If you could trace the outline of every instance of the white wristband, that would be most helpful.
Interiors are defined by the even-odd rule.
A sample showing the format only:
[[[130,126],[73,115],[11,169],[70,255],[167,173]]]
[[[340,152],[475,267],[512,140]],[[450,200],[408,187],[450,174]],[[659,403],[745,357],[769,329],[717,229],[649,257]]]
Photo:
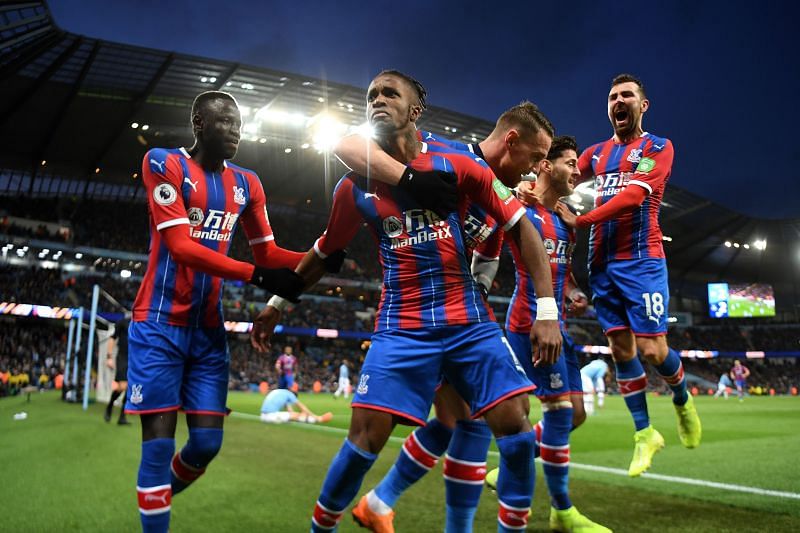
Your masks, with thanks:
[[[554,297],[542,297],[536,299],[537,309],[536,320],[558,320],[559,314],[557,305]]]
[[[274,295],[268,300],[267,305],[271,306],[279,311],[283,311],[288,305],[289,301],[278,296]]]

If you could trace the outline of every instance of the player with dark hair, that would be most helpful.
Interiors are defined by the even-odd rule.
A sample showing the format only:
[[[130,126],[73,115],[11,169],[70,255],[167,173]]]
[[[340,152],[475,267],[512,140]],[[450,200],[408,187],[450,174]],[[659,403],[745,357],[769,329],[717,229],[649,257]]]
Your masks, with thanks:
[[[363,366],[353,402],[353,415],[347,440],[330,467],[312,519],[312,531],[334,530],[350,500],[355,496],[363,478],[397,423],[425,424],[437,382],[441,374],[469,404],[472,417],[484,416],[495,434],[501,455],[498,528],[503,531],[525,527],[533,485],[533,435],[527,418],[528,404],[526,393],[532,389],[486,305],[468,268],[460,222],[470,198],[484,207],[521,245],[526,265],[537,273],[534,279],[543,296],[553,296],[545,254],[521,205],[481,160],[463,152],[419,142],[415,124],[422,111],[415,86],[399,75],[385,74],[374,78],[367,92],[367,114],[384,151],[415,169],[435,168],[456,175],[461,202],[459,211],[442,220],[430,211],[422,209],[402,190],[350,173],[338,183],[327,229],[297,269],[309,284],[321,275],[319,263],[329,252],[348,243],[365,219],[377,238],[384,272],[384,287],[372,342]],[[537,360],[553,362],[561,346],[556,317],[535,322],[531,332]],[[277,319],[274,307],[268,306],[254,324],[253,343],[263,344]],[[530,140],[546,153],[552,138],[542,130]],[[464,473],[481,477],[471,481],[480,485],[483,474],[466,463]]]
[[[635,451],[629,470],[630,477],[639,476],[651,466],[653,455],[664,446],[664,438],[650,424],[645,393],[647,378],[636,351],[652,364],[673,391],[673,402],[677,415],[680,441],[687,449],[698,446],[701,439],[701,424],[691,395],[688,391],[679,354],[669,347],[666,340],[669,296],[667,269],[658,217],[665,188],[671,172],[674,153],[671,141],[643,131],[642,120],[650,105],[641,81],[627,73],[613,78],[607,101],[608,116],[614,131],[612,139],[590,146],[581,155],[579,163],[582,179],[595,178],[595,208],[587,214],[576,216],[564,206],[559,206],[559,213],[568,224],[578,228],[591,227],[589,249],[589,282],[598,319],[608,339],[616,369],[616,379],[635,424]]]
[[[104,421],[110,422],[115,401],[121,396],[125,398],[125,393],[127,389],[128,345],[128,329],[130,322],[130,313],[126,312],[122,318],[114,324],[114,332],[109,338],[107,344],[107,352],[106,365],[110,368],[115,370],[115,376],[112,385],[112,392],[104,414]],[[120,411],[118,422],[119,425],[128,425],[131,423],[126,418],[124,406]],[[117,348],[116,361],[114,357],[114,348]]]
[[[531,348],[527,332],[537,311],[536,291],[526,270],[522,268],[520,250],[515,242],[508,241],[516,268],[516,285],[506,316],[506,335],[528,376],[536,386],[535,394],[540,401],[542,409],[542,419],[535,427],[545,479],[551,498],[549,525],[552,530],[568,532],[574,531],[601,532],[611,531],[581,514],[571,502],[568,487],[570,448],[569,440],[571,431],[581,425],[586,417],[583,405],[583,396],[578,359],[572,340],[566,330],[567,296],[569,292],[573,312],[580,314],[586,309],[587,299],[578,288],[571,271],[572,259],[576,236],[574,229],[568,227],[556,211],[560,198],[571,195],[579,175],[577,145],[574,138],[566,136],[555,137],[547,157],[540,166],[533,192],[539,201],[526,209],[526,215],[542,237],[552,271],[553,289],[558,306],[563,338],[561,357],[552,364],[535,365],[522,355],[530,352]],[[488,486],[495,487],[497,470],[487,473],[486,482]],[[484,246],[493,247],[490,240]]]
[[[304,255],[277,247],[268,219],[265,193],[256,173],[227,162],[237,154],[241,123],[240,112],[233,96],[219,91],[200,94],[193,103],[191,121],[196,143],[189,149],[151,149],[143,158],[143,179],[148,201],[151,237],[148,266],[135,301],[129,335],[129,353],[127,413],[139,414],[142,425],[142,456],[138,474],[137,489],[142,529],[147,532],[165,532],[169,526],[171,498],[201,476],[221,447],[226,406],[229,360],[221,304],[223,278],[248,282],[274,294],[295,300],[302,288],[302,279],[292,270]],[[256,265],[227,258],[233,234],[240,220],[251,247]],[[174,438],[178,409],[185,410],[190,439],[176,455]],[[343,259],[341,252],[330,257]]]

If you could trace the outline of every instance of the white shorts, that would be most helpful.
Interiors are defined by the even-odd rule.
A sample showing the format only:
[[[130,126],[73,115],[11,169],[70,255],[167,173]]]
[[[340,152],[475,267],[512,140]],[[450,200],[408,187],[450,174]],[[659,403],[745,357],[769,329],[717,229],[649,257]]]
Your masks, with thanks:
[[[290,421],[290,413],[287,411],[280,411],[276,412],[266,413],[261,413],[260,417],[263,422],[268,423],[277,423],[275,424],[284,423]]]
[[[594,386],[593,382],[591,378],[585,375],[581,374],[582,388],[585,394],[594,394]]]

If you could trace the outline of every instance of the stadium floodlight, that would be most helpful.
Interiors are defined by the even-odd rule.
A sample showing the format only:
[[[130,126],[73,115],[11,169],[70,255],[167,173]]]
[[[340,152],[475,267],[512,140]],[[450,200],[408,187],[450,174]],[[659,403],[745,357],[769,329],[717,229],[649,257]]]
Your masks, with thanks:
[[[736,242],[733,243],[734,248],[739,248],[740,246],[740,244]]]
[[[292,152],[292,148],[288,147],[287,148],[286,147],[284,151],[287,155],[288,154]]]
[[[662,241],[668,242],[672,242],[672,237],[664,235],[662,237]]]
[[[46,164],[46,160],[42,160],[41,162],[41,166],[45,166]]]
[[[325,101],[326,100],[322,97],[318,97],[317,100],[320,103],[324,103]]]
[[[215,77],[210,77],[209,80],[210,83],[215,83],[217,80],[217,78]]]
[[[765,250],[767,245],[767,241],[764,239],[757,239],[753,244],[754,248],[761,251]]]
[[[142,131],[147,131],[149,129],[149,125],[147,124],[145,124],[141,126]]]
[[[132,274],[130,270],[126,269],[122,269],[124,270],[121,270],[120,275],[122,278],[130,278]]]
[[[310,143],[306,143],[308,142],[301,144],[301,149],[308,149],[310,147]]]
[[[729,241],[725,241],[724,244],[725,246],[730,248],[732,245],[733,244]]]
[[[78,259],[79,259],[83,258],[83,254],[79,252],[75,254],[75,258]]]
[[[327,151],[346,133],[347,126],[341,123],[332,117],[323,113],[310,120],[309,123],[313,132],[312,137],[313,146],[318,150]]]
[[[749,249],[750,247],[751,246],[747,243],[746,243],[742,246],[746,249]]]
[[[208,82],[208,78],[204,76],[203,75],[200,79],[201,82],[204,83]]]
[[[131,128],[134,129],[138,128],[139,126],[140,125],[136,122],[132,122],[131,124]]]

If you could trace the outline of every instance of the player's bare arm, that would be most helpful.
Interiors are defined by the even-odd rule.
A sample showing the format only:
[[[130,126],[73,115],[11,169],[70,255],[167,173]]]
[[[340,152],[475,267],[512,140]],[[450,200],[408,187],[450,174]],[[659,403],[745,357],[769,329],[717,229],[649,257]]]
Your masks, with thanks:
[[[522,217],[518,223],[508,231],[508,235],[515,240],[521,252],[522,260],[533,282],[539,308],[530,335],[533,348],[533,356],[534,365],[545,364],[553,364],[560,354],[562,338],[559,326],[557,305],[555,304],[550,265],[540,236],[527,217]],[[544,304],[552,304],[552,309],[543,309]]]

